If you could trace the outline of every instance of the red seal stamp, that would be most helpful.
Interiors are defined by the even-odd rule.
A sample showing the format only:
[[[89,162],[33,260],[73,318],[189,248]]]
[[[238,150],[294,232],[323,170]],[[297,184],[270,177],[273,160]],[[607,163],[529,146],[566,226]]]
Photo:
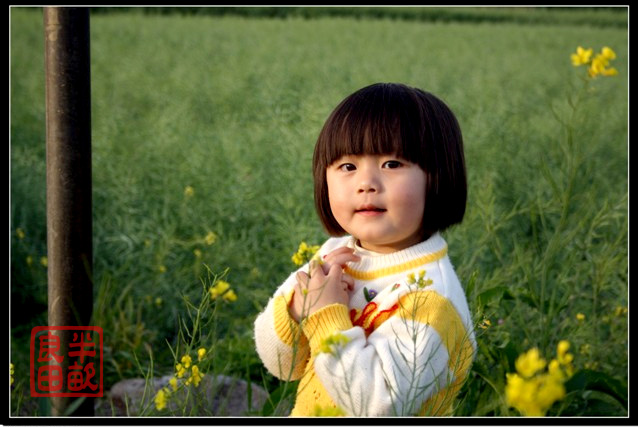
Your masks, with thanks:
[[[31,396],[48,397],[79,397],[83,396],[92,397],[103,397],[103,331],[101,327],[93,326],[37,326],[32,329],[30,344],[30,384]],[[65,345],[56,331],[67,331],[68,341]]]

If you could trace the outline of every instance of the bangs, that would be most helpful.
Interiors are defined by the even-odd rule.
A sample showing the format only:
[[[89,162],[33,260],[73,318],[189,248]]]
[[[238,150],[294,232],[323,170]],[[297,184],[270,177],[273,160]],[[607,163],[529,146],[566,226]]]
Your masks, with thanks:
[[[319,140],[326,143],[317,145],[317,159],[323,167],[327,167],[342,156],[349,155],[371,155],[394,154],[413,163],[422,164],[423,159],[420,159],[422,135],[418,131],[424,128],[417,100],[408,93],[388,87],[381,91],[377,90],[363,91],[343,101],[333,112],[321,133]]]

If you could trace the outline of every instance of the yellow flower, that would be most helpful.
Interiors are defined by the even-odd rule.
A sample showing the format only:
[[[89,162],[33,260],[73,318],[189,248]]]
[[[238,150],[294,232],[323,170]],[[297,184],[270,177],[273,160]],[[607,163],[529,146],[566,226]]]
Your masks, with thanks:
[[[628,307],[617,306],[615,309],[615,315],[619,317],[627,314],[628,309],[626,308]]]
[[[518,357],[515,363],[516,370],[525,378],[529,378],[536,374],[540,370],[544,369],[546,365],[546,361],[540,357],[539,349],[533,347],[532,349]]]
[[[610,48],[606,46],[604,47],[603,47],[601,52],[602,56],[610,60],[612,60],[616,58],[616,55],[614,51]]]
[[[47,267],[48,265],[48,260],[47,256],[43,256],[42,258],[41,256],[40,262],[42,266]]]
[[[536,379],[526,380],[521,377],[517,374],[511,374],[507,373],[507,380],[506,389],[505,391],[507,404],[519,410],[524,416],[540,416],[545,415],[536,400],[536,396],[538,387],[538,383]]]
[[[592,60],[588,73],[591,78],[599,76],[597,75],[608,76],[614,76],[618,74],[618,71],[612,67],[608,68],[610,59],[611,61],[616,57],[614,51],[607,47],[605,47],[600,54],[596,55],[596,57]]]
[[[198,361],[201,361],[204,357],[206,353],[206,349],[204,348],[199,348],[197,351],[198,357]]]
[[[333,417],[346,416],[345,412],[340,406],[332,407],[330,406],[322,407],[317,404],[314,408],[311,416],[322,417]]]
[[[33,257],[30,255],[29,254],[26,258],[26,262],[28,266],[31,266],[33,262]]]
[[[186,369],[181,363],[177,363],[175,367],[177,373],[177,377],[180,378],[181,378],[185,375],[186,371]]]
[[[592,362],[588,362],[584,365],[586,369],[597,369],[598,367],[598,362],[596,361]]]
[[[561,379],[554,376],[545,374],[529,379],[525,379],[516,374],[511,374],[507,373],[506,396],[506,401],[508,405],[515,408],[525,416],[544,416],[555,401],[562,399],[565,395],[565,390]]]
[[[483,319],[483,320],[479,326],[482,329],[488,329],[491,325],[491,321],[488,319]]]
[[[218,237],[214,232],[210,231],[209,231],[205,237],[204,239],[206,244],[210,246],[210,245],[214,244]]]
[[[158,411],[166,408],[167,400],[169,393],[168,389],[165,388],[161,388],[157,393],[154,399],[155,405]]]
[[[507,405],[516,408],[523,416],[544,416],[555,402],[564,398],[566,393],[564,383],[572,374],[573,369],[571,363],[573,356],[567,352],[570,345],[568,341],[562,339],[557,346],[558,359],[553,359],[547,367],[547,371],[544,370],[546,362],[540,356],[537,348],[530,350],[518,358],[515,363],[518,373],[507,373],[505,394]]]
[[[560,364],[557,359],[552,359],[548,366],[548,371],[551,376],[558,378],[564,378],[564,375]]]
[[[576,319],[579,321],[584,321],[586,317],[583,313],[577,313],[576,315]]]
[[[163,274],[166,272],[166,267],[163,265],[159,265],[157,268],[160,273]]]
[[[172,377],[169,381],[170,386],[172,387],[173,391],[177,391],[178,387],[178,382],[176,377]]]
[[[593,53],[593,49],[585,49],[580,46],[577,49],[576,53],[572,54],[571,57],[572,65],[577,66],[588,64]]]
[[[223,294],[230,289],[230,284],[227,282],[222,280],[218,280],[215,285],[208,289],[212,300],[216,299],[219,296]]]
[[[198,387],[204,375],[204,374],[200,372],[198,367],[197,365],[193,365],[191,371],[191,375],[186,382],[186,385],[191,385],[189,384],[193,383],[195,387]]]
[[[202,256],[202,251],[199,249],[195,249],[193,250],[193,254],[194,254],[196,258],[201,258]]]
[[[339,332],[330,335],[321,342],[319,353],[325,353],[330,354],[334,356],[338,350],[350,341],[348,337]]]
[[[188,369],[191,366],[192,360],[190,356],[191,355],[184,355],[181,359],[181,363],[183,364],[184,368]]]
[[[185,197],[192,197],[195,193],[195,191],[193,187],[189,185],[185,187],[184,192]]]
[[[237,300],[237,296],[233,290],[231,289],[223,295],[223,299],[227,300],[225,301],[233,302]]]
[[[561,377],[553,375],[544,375],[539,378],[537,397],[537,401],[539,406],[544,413],[552,406],[552,404],[556,401],[563,399],[565,395],[565,390]]]
[[[570,364],[573,360],[573,355],[567,352],[570,346],[569,342],[565,340],[561,340],[558,345],[557,350],[558,361],[562,365],[566,365]]]
[[[320,247],[316,245],[314,246],[310,246],[304,241],[302,241],[299,246],[297,252],[292,256],[292,260],[296,265],[300,266],[307,262],[311,260],[318,251]]]
[[[407,283],[410,284],[415,284],[420,288],[431,285],[434,282],[430,279],[425,279],[426,274],[426,270],[420,270],[416,276],[412,273],[408,274],[407,279]]]
[[[17,228],[16,230],[16,234],[17,236],[20,240],[24,239],[25,235],[25,233],[21,228]]]
[[[155,304],[157,307],[161,307],[161,306],[163,302],[162,298],[161,297],[157,297],[155,300]]]

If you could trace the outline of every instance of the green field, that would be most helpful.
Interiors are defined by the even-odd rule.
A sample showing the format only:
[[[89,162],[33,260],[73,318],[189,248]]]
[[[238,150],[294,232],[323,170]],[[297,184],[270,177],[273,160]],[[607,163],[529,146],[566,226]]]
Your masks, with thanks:
[[[93,162],[94,322],[105,330],[105,388],[124,378],[140,377],[152,359],[156,374],[171,374],[174,360],[167,344],[178,345],[179,318],[188,318],[185,300],[200,300],[208,267],[231,284],[239,299],[215,307],[215,329],[202,330],[201,342],[216,352],[207,369],[249,379],[274,392],[280,385],[262,367],[252,344],[252,321],[294,266],[290,259],[301,240],[317,245],[327,238],[314,212],[311,164],[313,146],[321,126],[334,106],[354,90],[375,82],[401,82],[435,93],[455,111],[464,134],[469,190],[465,222],[445,232],[453,262],[466,291],[477,326],[488,319],[492,325],[477,329],[479,352],[454,414],[462,416],[519,415],[504,402],[505,374],[513,371],[516,356],[536,346],[549,360],[561,339],[570,340],[576,374],[565,397],[547,415],[627,416],[628,335],[628,27],[616,23],[628,19],[626,10],[542,11],[546,19],[460,20],[359,19],[355,16],[268,17],[97,12],[91,16],[92,137]],[[33,326],[46,324],[46,269],[39,260],[46,255],[44,40],[41,9],[10,9],[10,113],[11,361],[15,366],[11,413],[28,407],[28,335]],[[582,93],[584,69],[571,66],[570,56],[578,46],[615,49],[618,76],[594,78]],[[520,9],[502,15],[533,17],[535,9]],[[212,245],[205,238],[211,231],[217,237]]]

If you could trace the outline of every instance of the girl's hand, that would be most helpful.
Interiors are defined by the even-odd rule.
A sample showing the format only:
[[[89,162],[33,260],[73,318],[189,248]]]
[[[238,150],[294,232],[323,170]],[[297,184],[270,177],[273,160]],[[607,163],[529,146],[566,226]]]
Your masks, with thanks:
[[[322,265],[315,261],[310,262],[310,277],[304,272],[298,272],[293,301],[289,311],[292,316],[298,323],[302,317],[306,317],[325,306],[336,303],[349,304],[349,292],[354,288],[354,280],[342,271],[346,263],[359,261],[360,257],[354,254],[352,249],[343,246],[324,256]]]

